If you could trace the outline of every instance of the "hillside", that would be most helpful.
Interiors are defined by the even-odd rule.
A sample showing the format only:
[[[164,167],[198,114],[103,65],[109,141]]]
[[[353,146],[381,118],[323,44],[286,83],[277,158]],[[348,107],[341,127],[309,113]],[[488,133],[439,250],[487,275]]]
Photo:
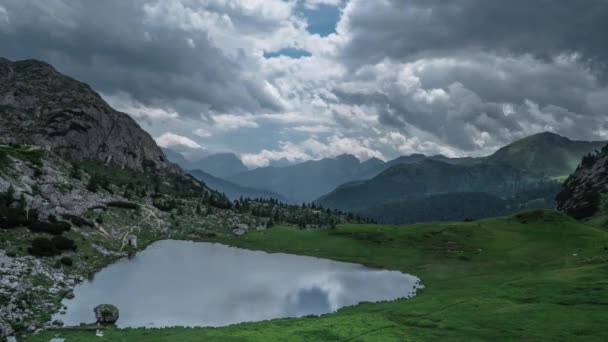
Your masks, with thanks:
[[[46,63],[34,60],[29,60],[13,62],[0,58],[0,143],[34,145],[50,149],[61,156],[71,160],[95,160],[142,171],[145,163],[153,163],[157,168],[170,170],[174,167],[165,160],[164,154],[151,137],[144,131],[126,114],[114,110],[96,93],[87,85],[62,74]]]
[[[457,165],[431,160],[423,160],[412,164],[398,164],[388,169],[370,180],[345,184],[329,194],[321,198],[316,202],[330,207],[344,209],[361,209],[373,204],[439,193],[462,192],[487,192],[502,196],[511,195],[535,182],[535,176],[513,168],[489,164],[476,164],[471,166]]]
[[[226,195],[230,200],[236,200],[243,197],[253,199],[257,198],[264,199],[275,199],[285,203],[290,203],[290,201],[279,194],[268,191],[241,186],[239,185],[214,176],[200,170],[191,170],[187,172],[197,179],[205,183],[208,187]]]
[[[500,149],[490,156],[485,158],[485,162],[507,165],[518,169],[532,172],[541,173],[548,177],[566,177],[572,173],[578,166],[583,156],[601,149],[608,142],[598,141],[593,142],[581,141],[574,141],[556,134],[548,132],[544,132],[521,139]]]
[[[603,198],[608,192],[608,144],[599,153],[587,155],[582,161],[576,170],[565,182],[561,191],[557,196],[558,209],[563,211],[574,217],[581,219],[590,217],[597,214],[605,214],[606,209],[602,207],[603,202]]]

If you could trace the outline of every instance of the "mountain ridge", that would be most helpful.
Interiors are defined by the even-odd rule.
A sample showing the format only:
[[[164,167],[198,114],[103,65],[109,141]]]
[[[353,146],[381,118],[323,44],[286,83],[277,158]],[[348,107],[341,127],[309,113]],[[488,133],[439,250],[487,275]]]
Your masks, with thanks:
[[[177,172],[174,166],[166,161],[164,154],[149,134],[144,131],[129,115],[112,109],[89,85],[62,74],[49,64],[38,60],[10,61],[4,58],[0,63],[0,143],[29,144],[45,147],[70,160],[81,161],[91,159],[141,171],[146,163],[151,163],[161,169]]]

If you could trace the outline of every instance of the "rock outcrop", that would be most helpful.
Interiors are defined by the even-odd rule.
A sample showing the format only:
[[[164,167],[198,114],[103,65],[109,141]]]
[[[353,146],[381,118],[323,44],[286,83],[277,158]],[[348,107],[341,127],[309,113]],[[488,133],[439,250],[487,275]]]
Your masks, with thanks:
[[[113,164],[122,167],[140,170],[146,165],[154,164],[161,169],[173,169],[173,165],[166,161],[164,154],[149,134],[142,130],[135,121],[126,114],[114,110],[94,91],[87,85],[62,74],[46,63],[34,60],[28,60],[13,62],[0,57],[0,143],[28,144],[45,147],[70,160],[81,160],[92,159]]]
[[[558,204],[558,209],[578,219],[589,217],[595,214],[599,208],[601,200],[601,195],[608,192],[608,145],[606,145],[599,154],[591,154],[584,157],[581,163],[574,173],[567,179],[556,199]]]
[[[94,310],[95,316],[98,324],[109,325],[113,324],[117,322],[119,318],[119,311],[117,307],[113,305],[109,304],[104,304],[97,306]]]

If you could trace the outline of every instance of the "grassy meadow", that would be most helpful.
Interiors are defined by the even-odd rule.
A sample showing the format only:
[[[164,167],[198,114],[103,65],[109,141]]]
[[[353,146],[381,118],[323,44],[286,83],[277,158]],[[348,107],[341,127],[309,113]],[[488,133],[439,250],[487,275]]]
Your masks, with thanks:
[[[224,236],[210,240],[244,248],[322,257],[400,271],[418,276],[426,287],[413,299],[379,303],[366,303],[323,316],[249,323],[220,328],[106,329],[104,338],[94,337],[94,331],[68,329],[49,331],[28,338],[28,342],[46,342],[56,335],[65,337],[67,342],[94,341],[149,341],[153,342],[226,341],[607,341],[608,335],[605,325],[608,321],[608,231],[574,220],[552,211],[533,211],[512,216],[471,222],[429,223],[406,226],[362,225],[347,225],[329,230],[303,230],[279,227],[260,232],[252,232],[242,237]]]

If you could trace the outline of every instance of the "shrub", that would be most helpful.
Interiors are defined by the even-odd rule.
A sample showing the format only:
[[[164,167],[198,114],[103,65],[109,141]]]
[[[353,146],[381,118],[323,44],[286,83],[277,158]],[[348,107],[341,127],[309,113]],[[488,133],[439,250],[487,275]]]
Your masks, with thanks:
[[[31,255],[43,257],[49,257],[61,254],[62,251],[76,251],[76,246],[73,240],[62,236],[56,236],[51,239],[45,238],[36,238],[32,240],[31,245],[28,249],[28,251]]]
[[[56,255],[58,252],[54,245],[52,241],[46,238],[37,238],[31,241],[31,245],[28,249],[28,251],[31,255],[45,257],[50,257]]]
[[[65,265],[66,266],[71,267],[73,264],[73,259],[69,257],[65,256],[60,259],[61,264]]]
[[[59,221],[55,223],[50,222],[38,221],[33,221],[28,224],[28,228],[33,232],[41,232],[48,233],[54,235],[61,235],[65,231],[69,231],[71,227],[69,223],[64,221]]]
[[[109,207],[113,207],[127,209],[133,210],[138,208],[139,207],[138,204],[130,202],[120,201],[112,201],[105,204]]]
[[[72,239],[62,236],[56,236],[51,239],[53,244],[58,251],[76,251],[77,247],[75,243]]]
[[[95,225],[94,224],[87,220],[79,216],[75,215],[67,214],[63,214],[62,217],[67,220],[69,220],[73,224],[78,227],[86,227],[84,226],[92,227]]]

